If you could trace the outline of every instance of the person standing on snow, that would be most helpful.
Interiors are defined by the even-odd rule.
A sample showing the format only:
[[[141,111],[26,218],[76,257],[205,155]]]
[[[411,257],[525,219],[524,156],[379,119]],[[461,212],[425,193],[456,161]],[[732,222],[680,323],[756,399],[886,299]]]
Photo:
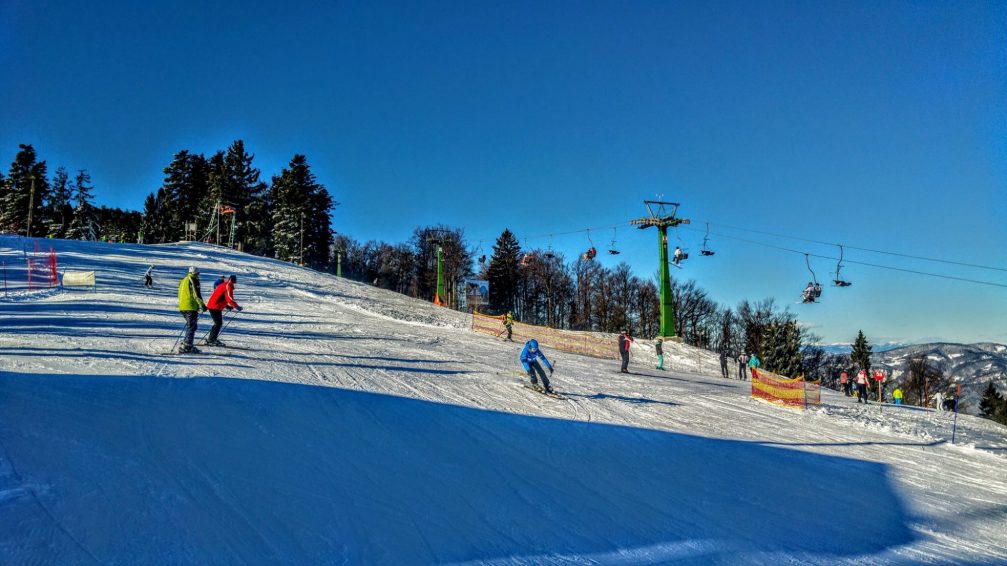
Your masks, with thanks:
[[[737,358],[738,366],[738,370],[739,380],[745,380],[746,370],[749,358],[744,352],[741,352]]]
[[[841,392],[842,390],[846,396],[849,396],[848,384],[849,382],[848,378],[848,374],[845,370],[841,372],[839,380]]]
[[[655,344],[655,349],[658,361],[658,366],[657,364],[656,369],[661,370],[665,370],[664,366],[663,343],[663,337],[657,337]]]
[[[513,316],[511,312],[507,312],[504,316],[503,321],[507,335],[506,340],[509,341],[513,341],[512,338]]]
[[[892,394],[896,405],[902,405],[903,394],[902,390],[898,387],[896,387]]]
[[[195,266],[190,266],[187,275],[180,281],[178,292],[179,309],[186,322],[184,339],[183,343],[179,349],[179,353],[199,353],[198,349],[193,346],[194,335],[197,329],[199,311],[205,312],[207,309],[200,292],[199,271]]]
[[[146,271],[144,275],[144,286],[148,288],[153,288],[152,276],[152,272],[154,268],[154,265],[150,265]]]
[[[236,275],[231,275],[227,281],[216,286],[215,289],[207,303],[207,307],[213,320],[213,326],[206,338],[205,345],[212,346],[223,346],[224,344],[219,342],[218,338],[222,325],[222,312],[225,308],[229,310],[236,309],[240,313],[243,309],[234,300],[233,294],[236,281]]]
[[[867,398],[867,393],[868,379],[866,370],[862,368],[858,372],[856,378],[856,383],[858,395],[858,403],[870,404]]]
[[[225,277],[222,275],[214,282],[212,291],[213,290],[215,292],[219,286],[225,282]]]
[[[726,351],[722,349],[720,352],[719,356],[722,374],[723,379],[729,378],[728,362],[727,357]]]
[[[555,393],[552,389],[548,377],[538,361],[540,358],[549,370],[549,374],[552,375],[553,371],[552,365],[539,348],[537,340],[531,339],[525,345],[520,355],[520,362],[527,373],[531,381],[531,387],[537,391],[549,394]],[[539,386],[538,381],[540,377],[543,386]]]
[[[750,357],[748,363],[748,367],[751,374],[754,379],[756,373],[756,369],[761,366],[761,362],[754,352]]]
[[[628,373],[628,366],[630,354],[630,346],[633,340],[629,334],[628,330],[623,330],[620,334],[618,340],[619,349],[622,362],[621,369],[621,373]]]

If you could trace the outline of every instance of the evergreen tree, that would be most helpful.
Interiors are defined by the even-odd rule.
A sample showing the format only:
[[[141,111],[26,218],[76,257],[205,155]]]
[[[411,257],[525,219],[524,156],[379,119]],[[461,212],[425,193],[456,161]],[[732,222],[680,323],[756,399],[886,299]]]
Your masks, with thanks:
[[[165,239],[169,241],[179,239],[184,235],[185,223],[192,222],[199,222],[201,205],[209,186],[209,167],[206,159],[202,155],[190,154],[187,149],[174,154],[171,164],[164,169],[165,177],[162,187],[164,195],[161,205],[165,213]],[[197,238],[201,238],[207,228],[204,224],[197,226]]]
[[[262,240],[269,228],[262,223],[263,218],[253,205],[258,203],[264,197],[267,187],[260,179],[260,171],[252,165],[254,155],[247,153],[242,140],[236,140],[228,148],[222,160],[221,178],[219,183],[220,201],[236,209],[235,242],[257,241]],[[313,205],[315,209],[313,215],[320,217],[318,209],[326,207],[326,199],[320,193]],[[334,205],[330,197],[328,207],[323,215],[327,216]],[[324,239],[321,234],[315,234],[315,238],[320,240]]]
[[[1007,425],[1007,398],[999,394],[992,380],[990,380],[983,394],[979,405],[980,415],[1000,423]]]
[[[73,192],[68,173],[64,167],[60,166],[56,171],[52,182],[51,195],[48,207],[48,215],[51,220],[49,227],[48,236],[54,238],[63,238],[69,228],[69,224],[73,216],[73,207],[70,203],[73,196]]]
[[[91,179],[86,170],[81,169],[75,177],[74,188],[77,202],[70,225],[66,234],[67,239],[84,240],[96,240],[98,236],[98,229],[93,201]]]
[[[141,227],[143,234],[144,243],[163,243],[171,240],[171,213],[167,206],[167,196],[164,188],[159,188],[156,194],[152,193],[146,197],[145,201]]]
[[[487,278],[489,285],[489,308],[491,312],[502,313],[514,311],[520,277],[521,261],[521,248],[515,236],[509,229],[505,229],[498,238],[493,248],[493,254],[487,270]]]
[[[335,204],[326,189],[317,182],[304,155],[295,155],[289,164],[279,175],[274,177],[270,192],[272,203],[272,240],[276,257],[288,261],[297,262],[316,267],[328,264],[332,240],[331,219],[330,213]]]
[[[860,330],[852,347],[852,351],[850,356],[852,361],[858,368],[870,373],[870,359],[873,347],[869,345],[864,333]]]
[[[767,351],[763,360],[767,369],[781,375],[789,377],[795,377],[802,371],[801,336],[796,320],[788,319],[772,323],[768,329]]]
[[[49,187],[46,162],[37,160],[33,145],[19,144],[20,149],[11,165],[5,190],[0,195],[0,230],[25,235],[27,226],[30,207],[31,209],[31,236],[46,236],[48,223],[45,206],[48,199]]]

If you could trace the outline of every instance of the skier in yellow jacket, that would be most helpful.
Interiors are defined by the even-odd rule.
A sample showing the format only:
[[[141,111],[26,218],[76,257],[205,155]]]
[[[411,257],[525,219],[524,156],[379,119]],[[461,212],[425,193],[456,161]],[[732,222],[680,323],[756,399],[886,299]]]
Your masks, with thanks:
[[[187,275],[180,281],[178,292],[179,309],[186,322],[184,341],[179,349],[179,353],[200,353],[193,345],[194,336],[197,329],[199,311],[205,312],[207,308],[201,296],[200,290],[199,271],[195,266],[190,266]]]

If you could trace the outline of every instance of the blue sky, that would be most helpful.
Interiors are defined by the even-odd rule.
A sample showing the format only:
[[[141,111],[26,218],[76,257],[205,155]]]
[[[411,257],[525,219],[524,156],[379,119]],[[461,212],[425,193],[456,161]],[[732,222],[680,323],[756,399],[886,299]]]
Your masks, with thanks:
[[[852,288],[826,288],[821,305],[794,305],[809,277],[803,255],[715,236],[716,257],[698,257],[705,221],[717,232],[831,257],[837,248],[731,230],[733,226],[823,241],[1005,268],[1007,160],[1007,5],[1000,3],[649,2],[455,3],[304,2],[292,7],[270,2],[55,2],[3,1],[0,6],[0,156],[5,170],[21,143],[32,143],[49,165],[89,169],[101,204],[140,209],[145,195],[158,187],[172,154],[181,149],[210,153],[241,137],[268,181],[296,153],[305,153],[318,177],[341,203],[333,227],[360,240],[404,241],[416,226],[440,223],[458,226],[487,249],[505,226],[523,237],[617,224],[644,215],[643,199],[661,198],[682,202],[681,215],[695,222],[678,233],[694,257],[675,275],[694,279],[721,303],[775,296],[829,342],[850,342],[861,328],[873,341],[1007,341],[1007,289],[852,265],[843,270]],[[651,276],[656,270],[656,236],[628,227],[617,232],[621,256],[599,255],[605,264],[627,261],[638,275]],[[848,259],[1007,284],[1007,273],[848,251]],[[585,233],[552,238],[552,246],[571,258],[589,245]],[[812,259],[819,280],[828,281],[835,262]],[[612,240],[611,229],[591,232],[599,250]],[[549,238],[527,240],[529,246],[548,246]]]

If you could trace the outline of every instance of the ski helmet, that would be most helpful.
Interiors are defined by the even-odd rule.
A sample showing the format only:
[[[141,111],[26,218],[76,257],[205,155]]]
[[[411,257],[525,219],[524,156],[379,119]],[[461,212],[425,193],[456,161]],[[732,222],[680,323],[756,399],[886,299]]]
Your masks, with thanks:
[[[538,349],[538,344],[537,340],[533,339],[529,340],[528,345],[530,349]]]
[[[200,273],[199,272],[198,268],[194,266],[190,266],[188,270],[188,273],[193,275],[197,275]]]

